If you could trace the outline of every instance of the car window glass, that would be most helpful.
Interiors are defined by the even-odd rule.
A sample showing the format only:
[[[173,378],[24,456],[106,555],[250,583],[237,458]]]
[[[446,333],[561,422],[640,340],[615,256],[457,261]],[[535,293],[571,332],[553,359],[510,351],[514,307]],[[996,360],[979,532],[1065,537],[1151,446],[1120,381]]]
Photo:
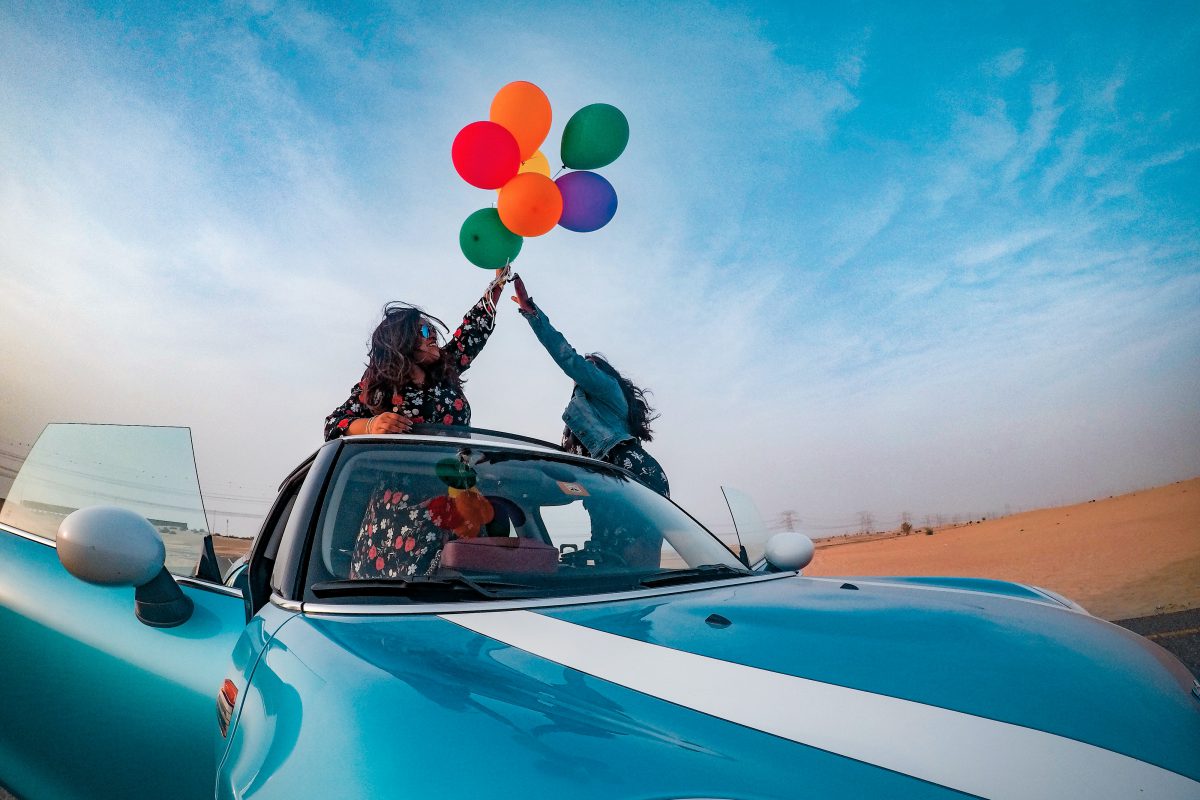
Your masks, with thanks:
[[[306,583],[310,584],[349,579],[472,576],[476,579],[510,576],[505,580],[548,595],[567,594],[608,582],[613,590],[637,588],[641,579],[661,571],[716,565],[743,571],[728,549],[677,507],[620,471],[582,461],[560,460],[540,455],[425,445],[398,448],[361,446],[337,465],[320,515]]]
[[[745,547],[749,563],[754,564],[764,557],[768,539],[773,535],[762,518],[755,501],[746,493],[736,488],[723,486],[721,490],[725,497],[740,543]]]
[[[0,522],[51,540],[55,539],[60,522],[76,509],[96,505],[113,505],[129,509],[147,518],[164,537],[167,570],[177,575],[192,575],[202,548],[204,535],[209,532],[196,473],[189,428],[116,425],[52,424],[45,428],[23,463],[0,513]]]
[[[591,535],[591,518],[581,502],[558,506],[548,506],[540,508],[540,517],[547,530],[553,531],[554,542],[561,549],[565,546],[569,549],[578,549],[585,546]]]

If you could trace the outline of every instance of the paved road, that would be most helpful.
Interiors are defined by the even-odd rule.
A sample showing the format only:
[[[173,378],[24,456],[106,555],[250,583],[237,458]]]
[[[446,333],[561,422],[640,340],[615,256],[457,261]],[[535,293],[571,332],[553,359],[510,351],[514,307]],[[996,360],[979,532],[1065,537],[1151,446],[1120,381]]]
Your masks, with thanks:
[[[1155,642],[1174,654],[1189,668],[1196,677],[1200,679],[1200,608],[1191,610],[1118,621],[1116,623]]]

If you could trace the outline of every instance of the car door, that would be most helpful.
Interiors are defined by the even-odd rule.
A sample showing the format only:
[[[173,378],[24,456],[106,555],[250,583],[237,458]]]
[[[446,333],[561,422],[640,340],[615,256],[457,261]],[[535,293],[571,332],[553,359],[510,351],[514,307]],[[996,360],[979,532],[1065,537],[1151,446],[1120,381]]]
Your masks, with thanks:
[[[5,697],[0,706],[0,784],[24,798],[212,798],[215,772],[216,696],[234,644],[248,622],[241,590],[191,577],[207,530],[188,429],[134,426],[49,425],[27,457],[0,511],[0,681]],[[56,556],[56,525],[74,509],[96,504],[119,505],[138,512],[159,529],[167,548],[166,565],[195,607],[189,618],[172,628],[148,627],[134,616],[134,588],[90,585],[68,573]]]

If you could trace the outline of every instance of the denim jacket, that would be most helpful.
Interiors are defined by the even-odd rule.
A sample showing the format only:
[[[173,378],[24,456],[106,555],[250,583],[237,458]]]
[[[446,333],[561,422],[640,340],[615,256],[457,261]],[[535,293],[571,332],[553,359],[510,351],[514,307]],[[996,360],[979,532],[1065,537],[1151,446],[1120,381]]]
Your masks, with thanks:
[[[614,445],[634,437],[628,422],[628,404],[618,381],[581,356],[550,323],[545,313],[535,305],[536,314],[522,314],[545,349],[560,367],[576,384],[571,398],[562,416],[564,422],[594,458],[602,459]]]

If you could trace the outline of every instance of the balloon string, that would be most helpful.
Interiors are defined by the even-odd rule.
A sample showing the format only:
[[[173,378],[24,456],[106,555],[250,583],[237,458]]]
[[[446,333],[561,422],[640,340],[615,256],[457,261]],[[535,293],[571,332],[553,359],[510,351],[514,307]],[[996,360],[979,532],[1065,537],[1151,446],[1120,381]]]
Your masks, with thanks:
[[[500,270],[495,278],[489,285],[484,295],[483,302],[484,308],[492,320],[493,326],[497,310],[495,303],[492,299],[493,289],[498,286],[502,289],[510,279],[512,273],[511,268],[511,259],[506,259],[505,266]]]
[[[561,174],[565,167],[566,169],[565,164],[560,166],[559,170],[552,177],[552,179],[557,178],[559,174]]]

